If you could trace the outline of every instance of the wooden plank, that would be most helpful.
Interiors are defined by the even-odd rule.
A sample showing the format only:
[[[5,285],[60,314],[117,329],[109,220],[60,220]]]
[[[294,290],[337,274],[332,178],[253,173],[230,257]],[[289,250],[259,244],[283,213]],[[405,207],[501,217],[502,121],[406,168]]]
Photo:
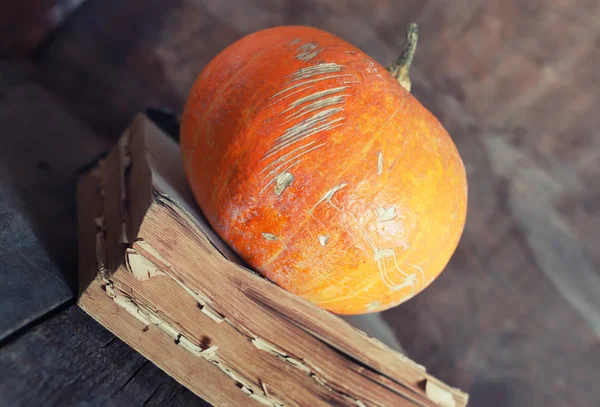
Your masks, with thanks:
[[[199,70],[223,47],[240,36],[234,26],[215,18],[203,8],[200,3],[193,1],[134,0],[125,2],[117,0],[97,1],[86,1],[78,10],[77,17],[66,21],[56,33],[54,39],[46,44],[35,53],[33,59],[46,87],[61,97],[67,107],[85,121],[96,133],[113,140],[117,139],[133,116],[151,104],[179,111],[184,97]],[[96,44],[93,47],[80,47],[80,43]]]
[[[64,21],[84,0],[26,0],[17,2],[5,2],[0,8],[0,56],[14,58],[27,58],[30,53],[43,39],[47,35]]]
[[[225,247],[213,234],[207,234],[208,225],[182,197],[185,187],[178,190],[176,184],[184,185],[181,157],[176,144],[143,116],[139,116],[107,156],[85,174],[80,182],[80,212],[82,253],[94,253],[93,261],[80,257],[83,273],[87,276],[90,264],[97,263],[98,277],[83,293],[79,301],[80,306],[133,347],[204,399],[217,405],[259,402],[268,405],[362,405],[435,406],[439,400],[443,406],[465,406],[468,397],[458,390],[450,388],[427,373],[424,368],[354,328],[339,318],[309,303],[229,260],[216,248]],[[142,225],[128,225],[138,234],[126,237],[110,233],[110,225],[129,220],[132,205],[145,212]],[[89,200],[99,189],[101,198],[100,212],[90,212]],[[115,252],[117,242],[126,242],[120,249],[125,256],[124,266],[113,260],[123,256]],[[115,189],[113,185],[137,185],[137,192],[127,188]],[[146,171],[148,155],[153,170],[152,176]],[[153,185],[157,190],[153,194],[143,185]],[[119,309],[123,317],[115,318],[115,307]],[[114,213],[115,201],[121,209]]]
[[[72,299],[76,284],[76,230],[74,206],[74,175],[76,167],[91,159],[101,144],[93,134],[63,108],[26,73],[30,68],[23,65],[0,63],[0,177],[0,265],[4,282],[0,287],[0,341],[47,312]]]
[[[40,405],[51,406],[98,405],[109,406],[209,406],[182,386],[93,320],[77,306],[71,306],[63,312],[51,316],[19,337],[5,344],[0,350],[0,406],[29,406]],[[115,317],[120,317],[117,310]]]
[[[600,176],[599,116],[595,112],[600,101],[597,89],[600,59],[597,47],[599,2],[464,0],[449,2],[417,1],[283,1],[275,3],[236,0],[232,2],[181,1],[164,6],[152,1],[147,11],[131,2],[131,9],[108,2],[90,2],[82,8],[77,21],[69,21],[57,36],[37,54],[36,63],[49,85],[97,129],[116,134],[145,100],[179,111],[194,76],[214,54],[244,33],[275,24],[306,24],[324,28],[349,40],[384,64],[394,59],[402,44],[405,23],[418,21],[422,34],[413,72],[413,94],[439,117],[453,136],[467,166],[470,185],[469,213],[465,235],[446,272],[422,294],[384,315],[410,356],[450,384],[469,390],[473,406],[593,406],[600,394],[592,379],[599,376],[600,356],[595,325],[597,297],[589,298],[600,267],[600,190],[596,181]],[[131,96],[125,100],[115,97],[120,86]],[[564,368],[568,363],[578,367],[569,375]],[[92,51],[91,43],[101,46],[103,53]],[[538,199],[537,184],[546,185]],[[135,55],[123,63],[122,55]]]

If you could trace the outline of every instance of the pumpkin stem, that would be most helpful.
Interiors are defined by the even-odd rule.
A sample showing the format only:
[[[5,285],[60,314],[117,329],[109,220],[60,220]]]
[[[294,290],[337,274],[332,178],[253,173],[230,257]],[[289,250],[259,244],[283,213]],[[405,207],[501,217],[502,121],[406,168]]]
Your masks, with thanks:
[[[414,58],[418,41],[419,31],[416,23],[410,23],[406,30],[406,39],[403,51],[397,61],[387,68],[388,70],[409,93],[411,90],[411,81],[409,75],[409,71]]]

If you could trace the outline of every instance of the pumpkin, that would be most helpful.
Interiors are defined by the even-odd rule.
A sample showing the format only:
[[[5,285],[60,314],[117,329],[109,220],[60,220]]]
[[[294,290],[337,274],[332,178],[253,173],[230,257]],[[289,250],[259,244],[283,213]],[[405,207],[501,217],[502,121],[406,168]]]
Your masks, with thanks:
[[[411,93],[407,74],[416,44],[416,26],[410,26],[406,50],[398,63],[387,69],[353,45],[327,32],[310,27],[286,26],[255,31],[227,47],[206,65],[191,88],[181,118],[181,152],[187,180],[197,202],[212,227],[251,268],[283,288],[327,310],[339,314],[359,314],[385,310],[406,301],[432,283],[444,269],[457,246],[464,227],[467,207],[467,184],[464,166],[455,144],[438,120]]]

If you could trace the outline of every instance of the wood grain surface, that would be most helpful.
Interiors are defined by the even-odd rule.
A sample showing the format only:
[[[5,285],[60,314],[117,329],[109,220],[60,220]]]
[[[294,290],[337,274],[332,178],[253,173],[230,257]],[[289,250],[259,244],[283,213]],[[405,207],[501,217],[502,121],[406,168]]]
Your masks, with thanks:
[[[600,116],[596,112],[600,99],[597,84],[600,80],[600,1],[488,0],[431,1],[235,0],[225,2],[182,0],[168,2],[132,0],[128,2],[88,0],[32,57],[47,87],[88,125],[114,141],[135,112],[152,103],[179,111],[195,76],[216,53],[242,35],[264,27],[281,24],[305,24],[323,28],[359,46],[385,65],[401,50],[404,26],[411,20],[420,24],[422,37],[413,70],[413,94],[439,117],[455,140],[465,161],[470,185],[469,212],[464,237],[447,270],[429,289],[405,304],[384,314],[410,357],[427,366],[432,374],[471,393],[472,406],[595,406],[600,397],[594,378],[600,377],[600,215]]]
[[[75,168],[92,159],[102,146],[102,141],[67,111],[46,91],[35,84],[29,65],[0,63],[0,274],[4,280],[0,287],[0,341],[48,312],[70,301],[74,302],[74,293],[76,289],[77,251],[75,207]]]
[[[78,307],[74,306],[43,321],[18,338],[7,343],[0,349],[0,405],[9,407],[18,406],[169,406],[208,406],[202,400],[165,374],[157,367],[94,321]]]

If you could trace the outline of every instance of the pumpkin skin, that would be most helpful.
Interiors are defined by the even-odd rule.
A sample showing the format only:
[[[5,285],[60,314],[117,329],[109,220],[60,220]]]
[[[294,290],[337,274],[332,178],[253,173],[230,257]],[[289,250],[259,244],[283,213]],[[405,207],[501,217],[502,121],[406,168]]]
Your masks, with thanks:
[[[198,204],[216,232],[252,268],[285,289],[337,314],[358,314],[380,311],[396,306],[422,291],[442,272],[456,248],[464,227],[467,208],[467,182],[463,162],[452,140],[438,120],[383,67],[359,49],[329,33],[309,27],[289,26],[266,29],[249,35],[228,46],[205,67],[191,88],[181,119],[181,151],[187,179]]]

